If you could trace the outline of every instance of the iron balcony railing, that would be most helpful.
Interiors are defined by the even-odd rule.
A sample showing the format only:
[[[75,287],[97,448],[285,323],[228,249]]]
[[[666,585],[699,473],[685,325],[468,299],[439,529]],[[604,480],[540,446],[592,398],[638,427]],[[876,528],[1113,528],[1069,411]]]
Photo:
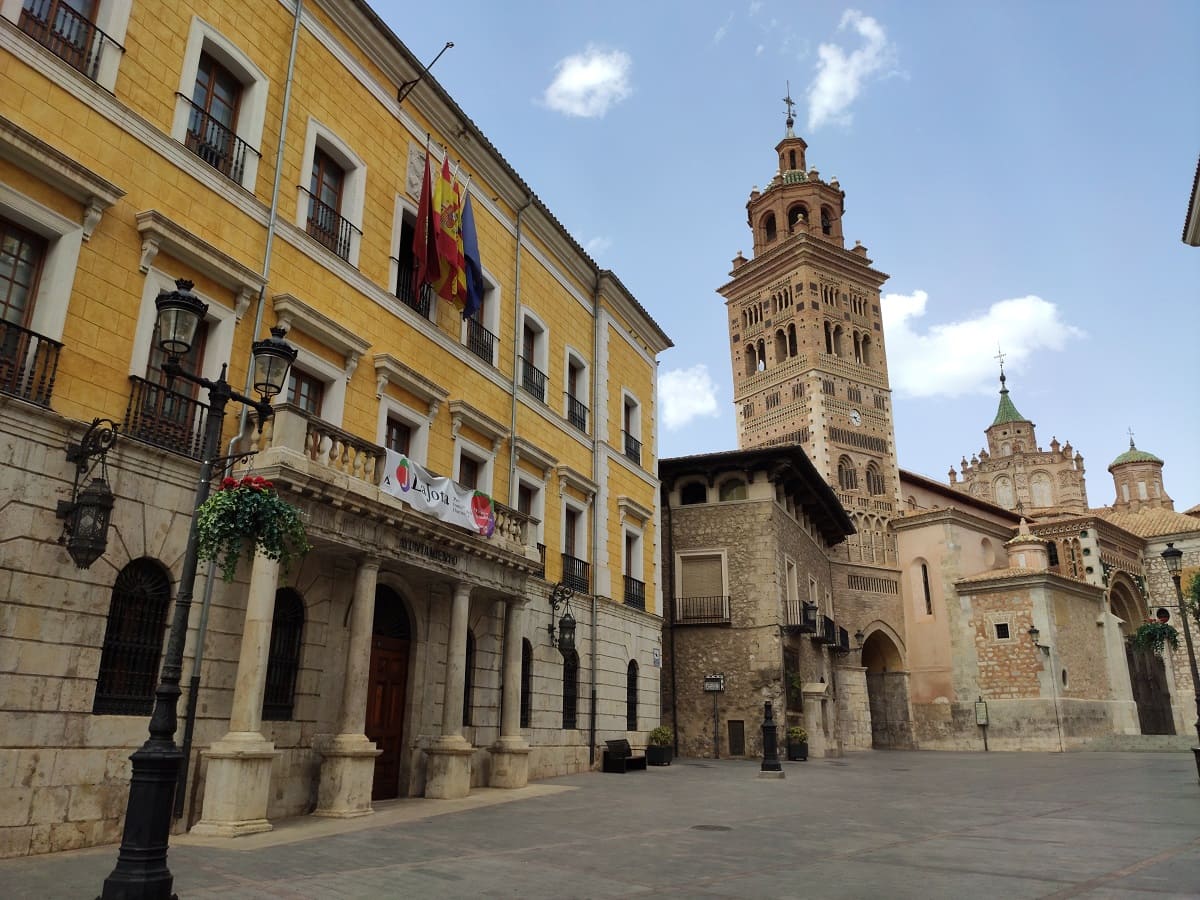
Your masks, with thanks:
[[[838,642],[837,626],[833,619],[827,616],[823,616],[821,621],[822,627],[820,638],[821,643],[830,646],[836,646]]]
[[[563,552],[562,557],[562,583],[578,593],[590,593],[590,564]]]
[[[497,337],[487,329],[473,317],[469,317],[465,320],[467,324],[466,345],[469,350],[487,363],[492,364],[494,359],[494,348]]]
[[[837,645],[840,652],[849,654],[850,650],[850,636],[847,630],[843,627],[838,627],[838,643]]]
[[[203,439],[209,406],[187,395],[135,376],[131,376],[132,387],[123,427],[123,435],[195,459],[200,459],[203,451]]]
[[[306,227],[307,233],[319,243],[345,260],[349,259],[352,241],[354,233],[362,234],[359,229],[342,216],[337,208],[327,205],[306,189],[300,188],[308,198],[308,209]]]
[[[622,434],[624,434],[625,456],[636,464],[641,465],[641,458],[642,444],[627,431]]]
[[[49,407],[55,381],[60,353],[63,345],[20,326],[0,320],[0,392],[45,407]]]
[[[628,575],[624,575],[624,594],[623,599],[625,605],[644,611],[646,609],[645,594],[645,583]]]
[[[806,601],[789,600],[785,602],[785,625],[796,630],[803,634],[813,634],[817,632],[818,614],[817,616],[818,607]]]
[[[698,597],[675,597],[674,624],[730,624],[730,596],[700,596]]]
[[[410,259],[399,263],[398,268],[396,291],[396,297],[424,318],[429,320],[432,300],[432,285],[427,282],[423,283],[417,291],[414,285],[415,273],[414,262]]]
[[[545,579],[546,544],[538,543],[537,548],[540,559],[540,564],[538,569],[535,574],[540,578]]]
[[[546,382],[547,378],[545,373],[540,370],[530,361],[524,357],[520,357],[520,361],[522,376],[522,387],[529,393],[540,401],[545,402]]]
[[[241,184],[248,152],[260,155],[229,128],[183,95],[179,94],[189,106],[189,118],[184,142],[186,147],[201,159],[235,182]]]
[[[64,0],[25,0],[18,23],[21,30],[93,81],[97,80],[100,65],[106,48],[111,47],[117,52],[123,52],[123,48],[85,16],[75,10]]]
[[[575,397],[568,393],[566,394],[567,402],[567,418],[570,423],[581,431],[587,433],[587,420],[588,408]]]

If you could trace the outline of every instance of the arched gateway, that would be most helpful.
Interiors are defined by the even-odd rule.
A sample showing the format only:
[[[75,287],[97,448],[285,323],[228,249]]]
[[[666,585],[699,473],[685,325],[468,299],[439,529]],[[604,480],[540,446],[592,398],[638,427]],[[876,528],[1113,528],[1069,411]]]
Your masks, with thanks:
[[[905,669],[901,653],[892,637],[883,628],[870,631],[864,642],[862,654],[862,664],[867,670],[866,679],[872,731],[872,745],[874,749],[908,749],[914,746],[908,687],[908,673]]]

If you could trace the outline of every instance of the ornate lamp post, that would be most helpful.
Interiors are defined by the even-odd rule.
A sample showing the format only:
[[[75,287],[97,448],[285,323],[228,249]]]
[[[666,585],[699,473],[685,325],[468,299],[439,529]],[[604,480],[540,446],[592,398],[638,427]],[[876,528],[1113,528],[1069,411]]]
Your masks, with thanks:
[[[122,841],[116,866],[103,885],[102,900],[167,900],[172,897],[173,878],[166,864],[174,797],[183,756],[175,741],[182,660],[197,567],[197,541],[196,518],[193,514],[181,573],[177,597],[147,741],[132,756],[132,776]],[[233,399],[255,410],[260,425],[273,414],[270,400],[284,388],[288,370],[298,351],[284,340],[282,329],[272,329],[272,338],[253,342],[253,386],[261,394],[258,401],[234,391],[226,380],[225,364],[216,382],[184,371],[179,360],[191,350],[197,327],[209,308],[192,292],[193,282],[178,279],[175,291],[161,291],[157,298],[156,344],[169,356],[162,370],[170,378],[178,377],[207,389],[210,403],[194,506],[198,507],[207,499],[221,436],[226,404]]]
[[[1200,744],[1200,672],[1198,672],[1195,651],[1189,623],[1190,613],[1185,605],[1181,587],[1182,558],[1184,552],[1174,547],[1174,543],[1167,543],[1166,548],[1161,554],[1174,586],[1184,634],[1189,663],[1197,717],[1195,725],[1197,732],[1198,744]],[[1196,760],[1198,777],[1200,777],[1200,745],[1192,749]]]

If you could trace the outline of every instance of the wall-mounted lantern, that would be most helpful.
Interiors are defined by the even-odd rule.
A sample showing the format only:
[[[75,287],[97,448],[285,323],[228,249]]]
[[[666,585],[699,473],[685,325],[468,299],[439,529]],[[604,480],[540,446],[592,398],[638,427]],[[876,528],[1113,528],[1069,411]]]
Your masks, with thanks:
[[[66,460],[76,465],[71,501],[58,501],[56,516],[65,520],[63,534],[60,538],[71,558],[80,569],[86,569],[104,554],[114,500],[107,478],[106,455],[116,441],[117,429],[112,420],[95,418],[79,443],[67,446]],[[90,475],[91,479],[81,491],[80,484]]]
[[[552,644],[556,645],[561,654],[566,656],[573,652],[575,648],[576,621],[571,613],[569,604],[574,592],[571,588],[560,582],[553,586],[549,599],[552,611],[551,622],[547,627]],[[556,627],[554,623],[554,616],[560,606],[564,607],[562,615],[559,619],[556,639]]]

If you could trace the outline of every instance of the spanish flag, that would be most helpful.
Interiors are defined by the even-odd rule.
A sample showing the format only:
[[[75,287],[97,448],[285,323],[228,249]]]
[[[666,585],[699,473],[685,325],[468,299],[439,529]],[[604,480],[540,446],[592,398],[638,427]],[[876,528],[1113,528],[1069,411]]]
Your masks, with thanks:
[[[420,196],[412,249],[415,262],[414,273],[413,297],[419,297],[424,283],[436,281],[440,276],[441,268],[438,256],[438,233],[440,222],[433,214],[434,204],[429,149],[427,143],[422,188]]]
[[[437,221],[437,255],[440,261],[440,276],[432,280],[435,291],[440,298],[457,303],[465,307],[467,300],[466,274],[462,233],[462,202],[460,186],[451,174],[448,156],[444,158],[441,174],[433,190],[433,216]]]

